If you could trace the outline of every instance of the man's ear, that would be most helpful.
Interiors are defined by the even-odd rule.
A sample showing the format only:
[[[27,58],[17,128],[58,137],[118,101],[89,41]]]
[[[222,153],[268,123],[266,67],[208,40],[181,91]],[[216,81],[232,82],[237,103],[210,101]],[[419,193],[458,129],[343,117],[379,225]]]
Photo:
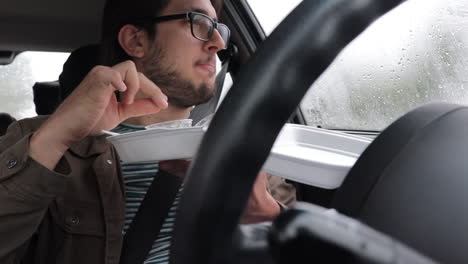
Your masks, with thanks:
[[[148,44],[149,38],[148,40],[148,35],[146,31],[142,29],[130,24],[125,24],[120,30],[118,36],[118,40],[120,45],[125,52],[131,57],[137,58],[141,58],[145,55],[146,47]]]

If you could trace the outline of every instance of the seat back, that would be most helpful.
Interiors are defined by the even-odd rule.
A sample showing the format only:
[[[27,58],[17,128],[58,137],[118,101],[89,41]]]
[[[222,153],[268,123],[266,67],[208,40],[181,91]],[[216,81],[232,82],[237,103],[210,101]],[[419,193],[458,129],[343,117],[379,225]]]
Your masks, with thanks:
[[[35,106],[36,112],[39,115],[47,115],[52,114],[60,103],[60,86],[58,81],[53,81],[49,82],[36,82],[33,86],[33,98]]]
[[[59,81],[61,89],[60,94],[60,101],[63,101],[79,84],[93,67],[99,64],[100,57],[100,46],[96,44],[81,47],[72,52],[66,62],[64,63],[63,70],[59,77]]]
[[[402,117],[383,131],[360,157],[337,192],[331,206],[345,214],[357,218],[368,225],[401,241],[430,257],[442,263],[468,263],[468,197],[468,107],[448,104],[430,104],[417,109]]]
[[[15,117],[14,119],[12,116],[7,113],[0,113],[0,136],[4,135],[6,132],[8,127],[11,123],[15,121]]]

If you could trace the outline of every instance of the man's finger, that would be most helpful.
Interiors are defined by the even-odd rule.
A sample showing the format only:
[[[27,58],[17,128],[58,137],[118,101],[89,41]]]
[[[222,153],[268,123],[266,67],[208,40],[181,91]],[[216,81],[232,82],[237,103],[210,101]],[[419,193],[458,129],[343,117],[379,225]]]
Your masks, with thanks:
[[[108,67],[102,66],[95,66],[85,77],[82,81],[57,109],[55,113],[60,113],[64,111],[69,111],[76,112],[78,108],[78,116],[83,112],[82,107],[88,111],[101,111],[108,105],[110,96],[116,91],[125,91],[127,88],[120,73]],[[101,114],[97,112],[93,114],[97,117]]]
[[[168,106],[167,100],[167,96],[165,96],[156,84],[155,84],[142,74],[137,72],[134,62],[130,61],[126,61],[116,65],[111,68],[120,73],[125,84],[126,84],[127,88],[126,92],[124,94],[124,99],[121,101],[126,104],[132,104],[134,100],[137,93],[141,90],[142,93],[150,97],[157,106],[163,109]]]
[[[267,183],[266,179],[267,175],[265,172],[261,171],[257,176],[256,180],[253,187],[253,190],[262,191],[264,189],[266,189]]]
[[[126,61],[116,65],[111,68],[118,72],[122,77],[122,79],[125,84],[126,88],[127,88],[123,94],[123,98],[122,103],[129,104],[133,103],[134,99],[140,88],[140,85],[138,75],[134,62],[130,61]]]
[[[157,105],[151,99],[147,98],[142,98],[144,99],[134,99],[134,103],[130,104],[119,103],[118,108],[119,106],[120,119],[124,120],[129,118],[134,117],[152,114],[159,112],[162,108]]]

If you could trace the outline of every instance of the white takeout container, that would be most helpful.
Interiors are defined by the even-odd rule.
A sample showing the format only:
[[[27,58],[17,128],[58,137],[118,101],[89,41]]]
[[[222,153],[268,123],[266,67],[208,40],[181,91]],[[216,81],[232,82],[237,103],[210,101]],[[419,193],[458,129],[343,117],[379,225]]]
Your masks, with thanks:
[[[187,128],[192,127],[192,119],[181,119],[179,120],[175,120],[163,122],[158,123],[146,126],[144,127],[147,129],[155,129],[164,128],[168,129]]]
[[[165,128],[157,129],[151,129],[127,133],[119,135],[106,137],[115,147],[121,159],[122,163],[130,163],[150,161],[155,161],[179,159],[188,159],[194,157],[206,129],[202,127],[192,127],[188,128],[175,128],[169,129]]]
[[[264,165],[263,170],[271,174],[305,184],[328,189],[334,189],[339,187],[350,169],[371,141],[371,139],[339,132],[293,124],[285,124],[272,148],[270,155]],[[192,127],[190,128],[162,129],[153,129],[134,132],[108,137],[109,141],[113,143],[123,163],[141,162],[155,160],[187,159],[193,157],[197,151],[206,128],[202,127]]]
[[[338,188],[357,159],[370,143],[371,139],[359,136],[352,135],[341,132],[333,131],[301,125],[290,124],[286,124],[281,131],[271,150],[270,154],[262,169],[270,174],[313,186],[329,189],[333,189]]]

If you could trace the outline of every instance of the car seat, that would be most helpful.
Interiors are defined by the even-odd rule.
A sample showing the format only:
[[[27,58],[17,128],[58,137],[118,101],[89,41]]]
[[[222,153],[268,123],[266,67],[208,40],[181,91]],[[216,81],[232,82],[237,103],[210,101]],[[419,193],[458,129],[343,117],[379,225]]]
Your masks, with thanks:
[[[36,82],[33,86],[33,98],[35,106],[36,113],[39,115],[48,115],[53,113],[60,103],[60,86],[58,81],[53,81],[49,82]]]
[[[468,161],[468,107],[442,103],[427,105],[412,111],[395,122],[382,132],[364,152],[349,173],[332,201],[332,207],[349,216],[356,218],[370,226],[395,238],[439,262],[446,263],[468,263]]]
[[[60,89],[60,101],[62,102],[79,84],[93,67],[99,64],[100,56],[99,58],[100,50],[100,46],[96,44],[91,44],[79,48],[73,51],[63,66],[63,70],[59,77]]]
[[[11,123],[15,121],[16,119],[11,116],[10,114],[6,113],[0,113],[0,136],[4,135],[6,133],[7,129]]]

